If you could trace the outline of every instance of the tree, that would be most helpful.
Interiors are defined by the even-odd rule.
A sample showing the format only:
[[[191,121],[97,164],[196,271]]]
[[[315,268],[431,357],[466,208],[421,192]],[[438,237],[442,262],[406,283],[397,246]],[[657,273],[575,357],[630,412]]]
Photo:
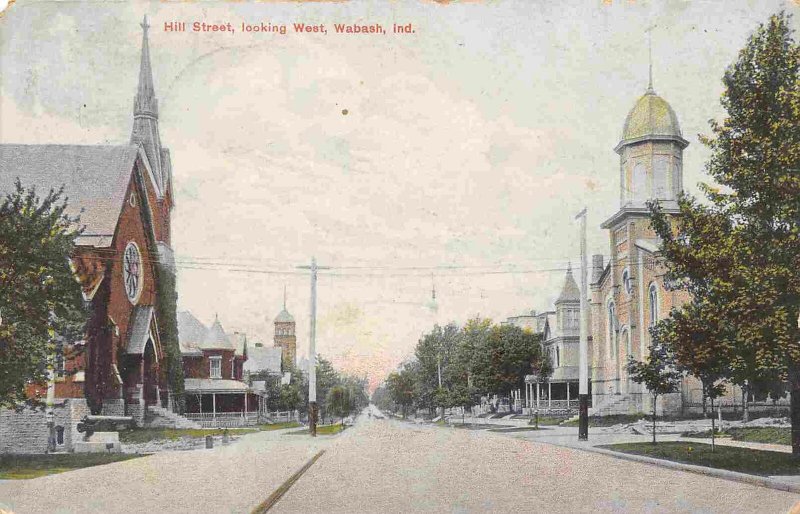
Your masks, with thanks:
[[[697,286],[701,305],[713,305],[712,310],[723,314],[733,335],[727,338],[729,348],[719,358],[726,360],[727,372],[741,382],[747,374],[755,378],[762,373],[774,373],[789,380],[792,396],[792,438],[793,454],[800,457],[800,328],[796,325],[800,308],[800,190],[800,46],[794,41],[789,16],[780,12],[758,27],[722,78],[725,88],[721,102],[728,115],[722,122],[711,121],[712,136],[701,138],[713,153],[705,169],[721,188],[701,185],[709,204],[702,207],[690,199],[681,199],[676,230],[656,214],[653,227],[664,242],[664,254],[671,263],[671,272]],[[715,386],[711,375],[703,381],[709,394]],[[703,220],[719,223],[715,233],[713,225]]]
[[[316,373],[317,381],[317,397],[324,400],[320,406],[320,419],[323,420],[330,415],[327,400],[328,392],[340,382],[340,377],[329,361],[318,355],[318,360]]]
[[[473,367],[475,371],[475,383],[483,391],[504,396],[509,396],[512,390],[524,387],[524,381],[525,375],[530,374],[533,368],[537,368],[543,376],[548,376],[551,371],[549,360],[545,356],[541,346],[541,336],[512,325],[495,325],[489,330],[488,335],[475,350],[475,357],[473,361]]]
[[[417,372],[416,363],[405,363],[399,371],[393,372],[387,377],[386,388],[393,403],[401,408],[402,416],[405,417],[408,409],[414,402],[415,394],[415,378],[414,376]]]
[[[344,425],[344,418],[351,412],[351,405],[350,394],[348,388],[341,385],[336,385],[329,390],[326,397],[326,403],[332,415],[340,417],[342,425]]]
[[[78,226],[79,219],[67,215],[63,190],[51,191],[41,199],[33,188],[25,190],[18,179],[13,190],[0,204],[0,344],[0,406],[16,407],[22,404],[41,404],[40,398],[29,398],[26,394],[26,384],[45,385],[48,379],[48,370],[52,370],[57,339],[67,345],[81,339],[88,316],[83,304],[80,287],[71,270],[69,258],[73,253],[76,239],[80,233]]]
[[[631,379],[635,382],[646,386],[653,399],[653,444],[656,444],[656,436],[657,398],[662,395],[670,394],[677,391],[681,376],[675,367],[674,359],[667,347],[658,342],[658,330],[654,327],[651,331],[654,343],[650,347],[645,361],[636,361],[631,355],[627,364],[627,371]]]

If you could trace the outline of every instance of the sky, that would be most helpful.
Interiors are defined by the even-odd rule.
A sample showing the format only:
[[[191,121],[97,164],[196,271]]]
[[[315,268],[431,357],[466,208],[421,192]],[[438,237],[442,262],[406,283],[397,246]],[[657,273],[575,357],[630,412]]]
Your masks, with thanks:
[[[420,335],[437,323],[461,322],[478,315],[500,321],[515,314],[551,309],[569,264],[579,266],[579,227],[573,216],[588,208],[588,253],[608,254],[608,235],[599,225],[619,208],[618,157],[614,152],[627,113],[648,86],[648,28],[651,32],[654,89],[673,106],[689,146],[684,153],[684,184],[691,193],[706,177],[703,166],[709,155],[697,135],[709,133],[708,120],[723,118],[721,77],[755,27],[781,8],[800,17],[800,1],[502,1],[438,3],[425,0],[324,2],[62,2],[18,0],[0,17],[0,143],[125,144],[129,142],[140,57],[142,16],[149,16],[151,55],[162,143],[171,150],[174,179],[173,245],[178,262],[179,310],[190,310],[208,325],[217,314],[227,331],[246,331],[251,339],[270,344],[286,287],[287,307],[297,320],[298,354],[307,354],[311,284],[306,266],[314,255],[323,267],[318,282],[317,351],[340,369],[369,377],[373,386],[411,354]],[[382,25],[388,34],[335,34],[336,23]],[[241,32],[242,24],[287,26],[286,34]],[[236,32],[191,32],[191,23],[230,24]],[[293,23],[324,24],[329,33],[295,34]],[[168,22],[187,22],[187,33],[165,32]],[[412,25],[413,33],[392,34],[394,24]],[[439,310],[426,308],[435,286]]]

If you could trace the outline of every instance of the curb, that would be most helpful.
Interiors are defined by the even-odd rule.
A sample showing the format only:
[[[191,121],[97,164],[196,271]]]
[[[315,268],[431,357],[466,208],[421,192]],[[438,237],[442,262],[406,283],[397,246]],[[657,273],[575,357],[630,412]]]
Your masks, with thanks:
[[[318,452],[296,472],[273,492],[268,498],[253,509],[251,514],[263,514],[269,511],[299,479],[326,451],[323,449]]]
[[[765,477],[743,473],[688,464],[614,451],[596,447],[564,446],[570,448],[601,454],[620,459],[653,465],[738,482],[788,492],[800,494],[800,484],[796,485]]]

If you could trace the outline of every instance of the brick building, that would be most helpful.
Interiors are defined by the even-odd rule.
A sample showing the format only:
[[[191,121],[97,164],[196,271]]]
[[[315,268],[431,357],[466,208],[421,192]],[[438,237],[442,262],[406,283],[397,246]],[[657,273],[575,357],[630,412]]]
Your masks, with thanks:
[[[291,314],[286,310],[286,295],[284,290],[284,302],[282,311],[278,314],[274,320],[274,346],[282,348],[282,361],[284,370],[288,369],[287,365],[296,366],[296,350],[297,346],[296,335],[296,327],[295,320]]]
[[[167,404],[170,397],[165,360],[161,309],[170,308],[168,303],[160,302],[166,282],[174,283],[174,269],[169,217],[173,208],[172,167],[169,150],[162,146],[158,128],[158,103],[154,91],[146,21],[143,30],[138,87],[133,104],[133,129],[129,143],[122,145],[0,144],[0,192],[10,192],[17,176],[24,187],[35,186],[39,191],[63,188],[69,203],[68,214],[79,217],[83,230],[70,261],[90,309],[85,339],[65,344],[84,349],[80,356],[64,363],[55,385],[56,403],[67,398],[80,399],[85,396],[94,412],[132,415],[141,423],[148,405]]]
[[[590,353],[593,406],[592,412],[606,414],[647,411],[652,409],[651,398],[644,387],[632,382],[626,371],[628,356],[643,361],[651,343],[649,328],[659,320],[668,316],[670,311],[688,300],[688,292],[665,287],[666,268],[659,254],[660,241],[651,226],[646,201],[658,200],[664,212],[669,216],[678,213],[677,197],[683,188],[683,152],[689,143],[683,138],[676,113],[666,101],[655,93],[651,84],[629,113],[625,121],[621,139],[614,150],[620,156],[619,179],[619,210],[601,225],[609,232],[610,261],[604,264],[602,255],[593,256],[590,281],[590,315],[593,344]],[[682,381],[680,392],[660,398],[659,402],[665,412],[677,413],[700,401],[700,383],[695,377],[687,376]]]

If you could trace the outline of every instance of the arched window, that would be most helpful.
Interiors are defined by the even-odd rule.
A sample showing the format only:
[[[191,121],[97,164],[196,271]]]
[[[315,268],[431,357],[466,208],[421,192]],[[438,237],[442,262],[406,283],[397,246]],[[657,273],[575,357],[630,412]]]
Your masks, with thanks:
[[[649,326],[651,327],[655,325],[658,319],[659,304],[658,291],[658,286],[654,283],[649,286]]]
[[[629,269],[625,268],[622,273],[622,283],[624,290],[626,294],[630,295],[633,289],[633,285]]]
[[[616,314],[615,305],[613,301],[608,303],[608,318],[607,322],[608,330],[608,346],[607,346],[609,357],[615,352],[616,344],[615,338],[616,338],[617,321]]]

